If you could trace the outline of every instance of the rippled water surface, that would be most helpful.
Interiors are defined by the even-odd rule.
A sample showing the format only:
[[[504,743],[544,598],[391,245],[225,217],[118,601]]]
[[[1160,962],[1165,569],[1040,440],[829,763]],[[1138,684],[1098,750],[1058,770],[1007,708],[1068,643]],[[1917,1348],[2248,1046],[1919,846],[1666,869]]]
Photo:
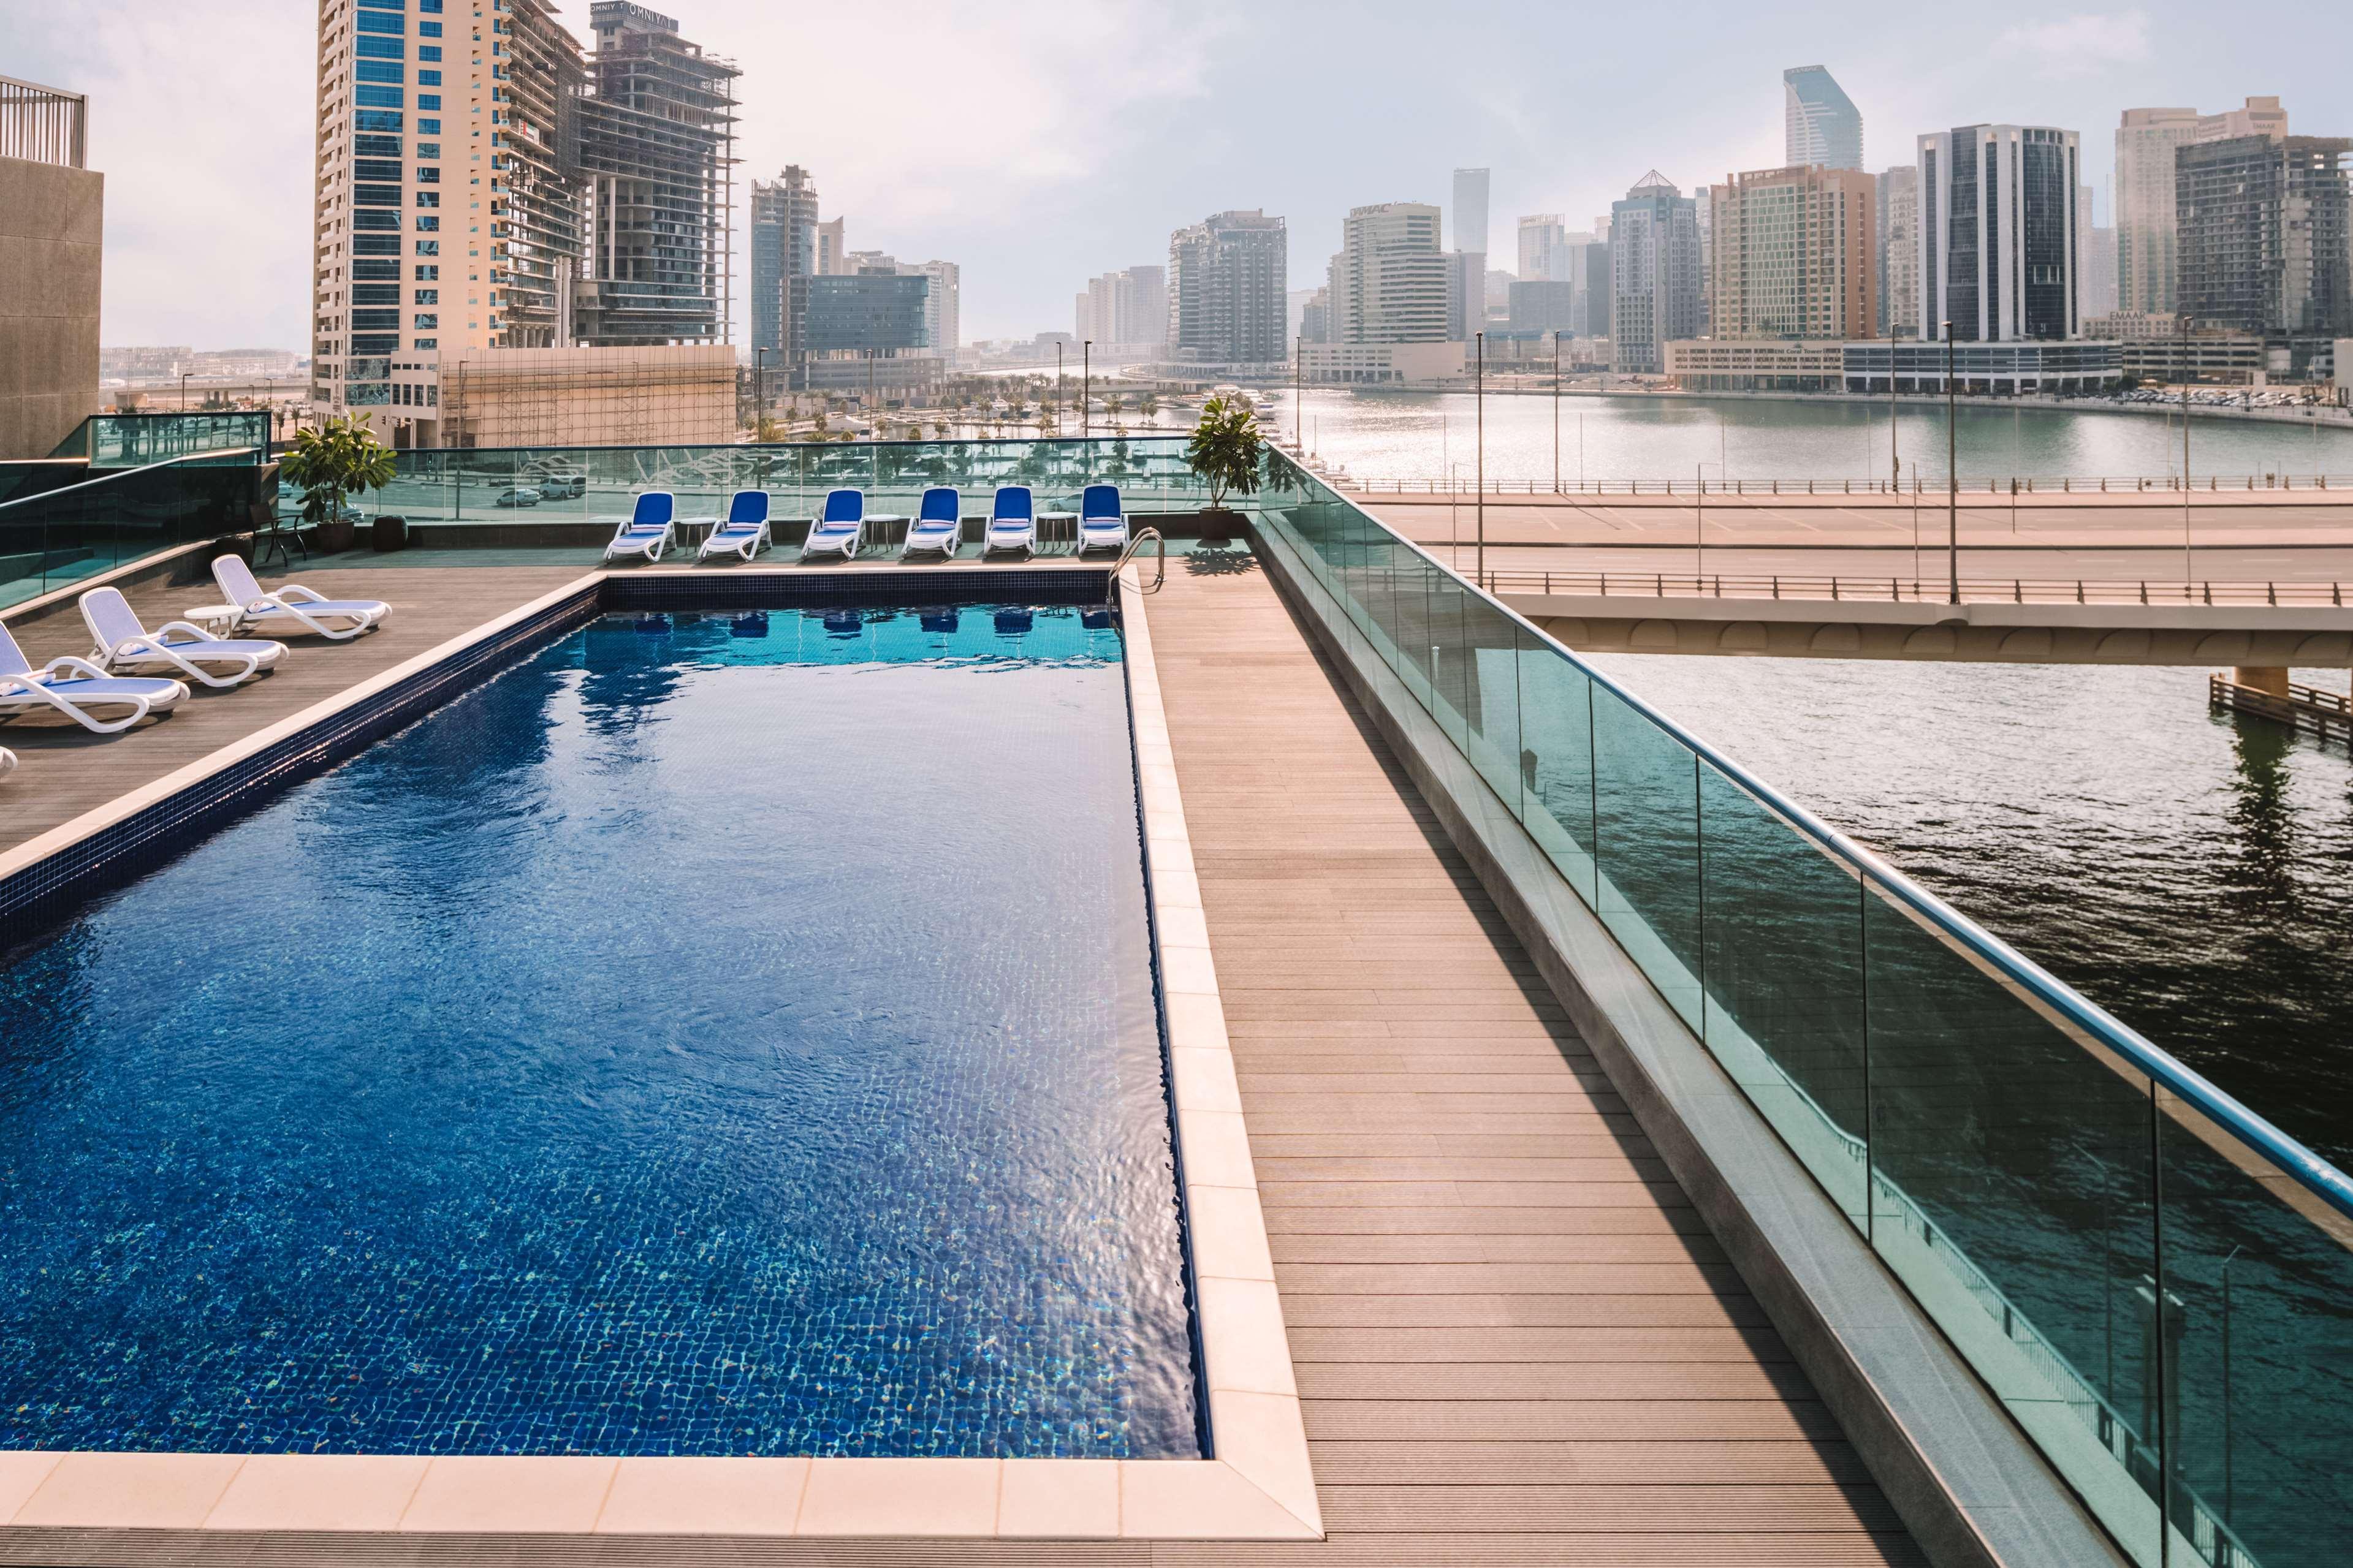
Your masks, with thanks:
[[[1198,1451],[1119,641],[1073,610],[1011,607],[601,619],[100,904],[0,973],[0,1447],[490,1453],[1188,1456]]]
[[[1833,825],[1852,834],[2144,1034],[2342,1166],[2353,1161],[2353,767],[2343,746],[2296,739],[2269,721],[2209,712],[2205,670],[1590,655],[1591,660]],[[2295,679],[2343,690],[2344,670],[2303,670]]]

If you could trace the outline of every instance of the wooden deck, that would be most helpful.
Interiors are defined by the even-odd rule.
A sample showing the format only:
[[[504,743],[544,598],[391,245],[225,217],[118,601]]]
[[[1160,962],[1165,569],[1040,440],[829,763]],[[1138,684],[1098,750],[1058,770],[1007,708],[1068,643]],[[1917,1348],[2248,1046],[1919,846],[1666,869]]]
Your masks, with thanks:
[[[330,596],[384,599],[395,611],[381,630],[345,644],[312,637],[288,639],[291,651],[274,673],[246,687],[218,690],[190,683],[195,695],[172,714],[115,735],[95,735],[75,726],[18,721],[0,725],[0,744],[18,753],[21,766],[0,784],[0,851],[16,847],[96,806],[153,781],[579,577],[593,567],[564,565],[429,570],[370,567],[303,569],[299,579]],[[91,643],[78,612],[69,609],[11,630],[37,665],[60,655],[88,656]],[[152,582],[134,585],[126,595],[150,628],[220,596],[209,583],[180,587]]]
[[[1330,1540],[1322,1546],[1240,1549],[1155,1544],[1155,1562],[1536,1563],[1683,1564],[1916,1563],[1919,1552],[1387,748],[1318,658],[1262,573],[1196,577],[1174,563],[1166,589],[1147,602],[1160,677]]]

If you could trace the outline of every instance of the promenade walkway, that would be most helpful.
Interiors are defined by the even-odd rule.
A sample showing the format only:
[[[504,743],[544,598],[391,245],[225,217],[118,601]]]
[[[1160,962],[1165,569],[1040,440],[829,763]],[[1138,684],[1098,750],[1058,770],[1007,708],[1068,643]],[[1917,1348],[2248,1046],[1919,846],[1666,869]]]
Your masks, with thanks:
[[[1319,1548],[1154,1547],[1154,1562],[1609,1564],[1894,1563],[1920,1562],[1912,1542],[1386,746],[1315,655],[1262,573],[1198,575],[1174,565],[1166,590],[1147,601],[1158,668],[1330,1540]]]

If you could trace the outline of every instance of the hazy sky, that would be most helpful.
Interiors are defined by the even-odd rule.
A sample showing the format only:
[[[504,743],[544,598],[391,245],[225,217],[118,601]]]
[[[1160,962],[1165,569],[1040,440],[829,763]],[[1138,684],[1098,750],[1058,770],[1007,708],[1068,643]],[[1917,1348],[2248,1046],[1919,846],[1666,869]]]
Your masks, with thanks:
[[[1826,63],[1863,111],[1869,166],[1909,161],[1915,132],[1984,120],[2077,128],[2104,219],[2116,115],[2131,104],[2234,105],[2249,94],[2282,94],[2298,132],[2353,134],[2353,2],[2277,0],[2253,7],[2199,0],[2043,13],[1817,0],[1601,5],[1186,0],[1185,4],[784,4],[777,0],[674,0],[685,34],[744,66],[739,212],[749,179],[797,161],[814,171],[825,217],[847,216],[850,246],[961,262],[965,339],[1071,328],[1071,297],[1092,273],[1165,259],[1168,230],[1220,208],[1261,206],[1288,218],[1293,286],[1318,283],[1349,205],[1392,199],[1449,203],[1454,166],[1490,166],[1494,264],[1512,266],[1518,214],[1561,210],[1577,228],[1653,166],[1684,187],[1782,160],[1782,67]],[[90,164],[108,175],[104,342],[306,348],[315,4],[301,0],[0,0],[0,71],[91,95]],[[563,0],[565,20],[585,36],[587,0]]]

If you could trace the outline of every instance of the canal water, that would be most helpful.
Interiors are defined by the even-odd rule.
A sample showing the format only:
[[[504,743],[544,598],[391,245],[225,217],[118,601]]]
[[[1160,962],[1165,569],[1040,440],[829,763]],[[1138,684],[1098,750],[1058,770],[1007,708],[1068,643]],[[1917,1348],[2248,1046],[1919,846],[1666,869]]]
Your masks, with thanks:
[[[1885,405],[1567,395],[1558,403],[1561,481],[1693,480],[1704,463],[1706,480],[1885,480],[1890,468],[1890,416]],[[2181,470],[2181,432],[2178,415],[1966,406],[1958,410],[1959,470],[1965,481],[1995,478],[2168,476]],[[1451,468],[1467,487],[1476,469],[1477,400],[1459,394],[1362,394],[1309,388],[1298,408],[1309,449],[1362,480],[1441,480]],[[2353,427],[2201,416],[2193,408],[2189,463],[2193,478],[2327,473],[2353,477]],[[1490,483],[1551,485],[1555,476],[1554,400],[1545,395],[1490,395],[1485,400],[1485,475]],[[1947,468],[1947,437],[1944,409],[1915,403],[1901,409],[1895,423],[1905,476],[1941,484]],[[1295,420],[1291,391],[1283,388],[1266,417],[1289,442]]]
[[[1602,655],[1592,661],[1838,827],[1851,834],[2339,1166],[2353,1164],[2353,756],[2263,721],[2209,711],[2206,670]],[[1826,404],[1563,400],[1572,466],[1576,415],[1585,415],[1588,477],[1660,479],[1726,450],[1734,477],[1885,477],[1886,412]],[[2165,474],[2179,464],[2179,426],[2144,414],[1962,410],[1962,473]],[[1312,443],[1360,476],[1434,478],[1466,456],[1472,415],[1469,397],[1308,392]],[[2193,472],[2353,470],[2353,431],[2192,418]],[[1550,400],[1500,396],[1487,401],[1489,477],[1550,480]],[[1901,422],[1907,469],[1915,450],[1941,475],[1942,415],[1907,410]],[[2296,680],[2344,691],[2348,670],[2299,670]],[[1864,448],[1875,417],[1875,469]]]

